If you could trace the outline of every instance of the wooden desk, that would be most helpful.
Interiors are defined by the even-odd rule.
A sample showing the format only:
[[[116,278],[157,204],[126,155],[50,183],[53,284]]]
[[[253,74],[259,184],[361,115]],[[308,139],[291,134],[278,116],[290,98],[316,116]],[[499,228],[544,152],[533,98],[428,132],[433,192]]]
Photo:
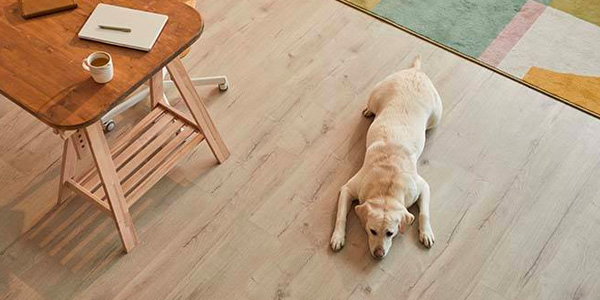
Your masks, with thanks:
[[[59,204],[74,192],[89,200],[113,217],[126,251],[132,250],[138,242],[128,208],[172,168],[179,157],[193,150],[205,139],[219,163],[227,159],[229,152],[216,129],[203,102],[196,92],[178,56],[200,37],[203,27],[202,17],[194,9],[176,0],[149,1],[119,0],[101,1],[111,4],[165,14],[170,18],[153,49],[149,53],[78,39],[76,34],[100,0],[78,0],[79,7],[74,10],[28,20],[22,19],[15,0],[0,0],[0,5],[5,16],[0,22],[0,93],[53,128],[65,139],[59,193]],[[103,115],[123,100],[135,89],[150,79],[153,111],[109,148],[104,136],[100,120]],[[81,66],[81,61],[92,52],[101,50],[111,53],[115,67],[114,79],[106,84],[96,84]],[[162,102],[162,70],[165,65],[191,113],[191,119]],[[94,158],[95,166],[81,177],[75,174],[75,167],[81,153],[89,151]]]

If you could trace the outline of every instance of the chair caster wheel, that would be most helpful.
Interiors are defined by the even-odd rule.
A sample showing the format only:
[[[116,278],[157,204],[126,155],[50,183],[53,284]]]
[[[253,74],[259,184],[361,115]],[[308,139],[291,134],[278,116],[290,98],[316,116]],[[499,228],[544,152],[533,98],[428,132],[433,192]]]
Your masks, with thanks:
[[[229,82],[227,81],[226,80],[224,84],[219,84],[219,90],[223,92],[228,90],[229,86]]]
[[[115,120],[109,120],[103,124],[104,126],[104,131],[107,132],[111,132],[115,129],[116,125],[117,124],[113,121]]]

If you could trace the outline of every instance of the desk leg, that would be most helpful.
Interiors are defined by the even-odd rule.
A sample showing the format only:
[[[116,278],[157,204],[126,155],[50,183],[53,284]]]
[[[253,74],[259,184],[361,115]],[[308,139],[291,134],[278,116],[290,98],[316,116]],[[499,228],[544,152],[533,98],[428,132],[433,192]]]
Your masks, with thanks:
[[[58,200],[58,205],[62,204],[65,201],[72,195],[72,191],[67,187],[65,183],[70,179],[71,179],[75,176],[75,172],[77,159],[77,155],[74,142],[72,140],[73,137],[69,137],[64,140],[64,143],[61,168],[60,182]]]
[[[116,170],[108,145],[105,139],[101,122],[98,122],[86,128],[85,131],[96,167],[99,175],[117,227],[121,239],[126,252],[129,252],[137,245],[138,241],[134,226]]]
[[[197,93],[191,80],[182,63],[179,58],[176,58],[166,66],[175,84],[197,124],[204,135],[208,144],[219,163],[222,163],[229,157],[230,153],[215,126],[211,118],[203,101]]]
[[[162,102],[163,96],[163,70],[162,67],[160,71],[159,71],[151,77],[150,82],[150,90],[151,108],[153,109],[157,106],[159,102]]]

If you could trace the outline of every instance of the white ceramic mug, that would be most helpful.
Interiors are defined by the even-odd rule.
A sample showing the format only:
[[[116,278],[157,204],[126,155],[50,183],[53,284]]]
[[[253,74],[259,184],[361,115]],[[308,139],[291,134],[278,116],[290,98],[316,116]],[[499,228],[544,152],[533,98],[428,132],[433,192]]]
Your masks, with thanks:
[[[112,80],[113,76],[113,67],[112,58],[109,53],[100,51],[98,51],[91,54],[83,60],[82,67],[92,75],[92,79],[98,83],[106,83]],[[101,65],[94,65],[94,61],[103,59],[107,61]]]

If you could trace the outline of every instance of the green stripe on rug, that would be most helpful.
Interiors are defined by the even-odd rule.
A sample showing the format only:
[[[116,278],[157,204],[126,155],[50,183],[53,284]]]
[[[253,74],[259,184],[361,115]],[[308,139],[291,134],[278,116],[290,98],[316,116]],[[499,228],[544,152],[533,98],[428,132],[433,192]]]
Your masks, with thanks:
[[[383,0],[371,10],[376,14],[409,28],[425,36],[473,57],[478,57],[518,12],[526,0],[446,0],[442,1],[436,0]],[[357,5],[356,0],[349,0]]]

